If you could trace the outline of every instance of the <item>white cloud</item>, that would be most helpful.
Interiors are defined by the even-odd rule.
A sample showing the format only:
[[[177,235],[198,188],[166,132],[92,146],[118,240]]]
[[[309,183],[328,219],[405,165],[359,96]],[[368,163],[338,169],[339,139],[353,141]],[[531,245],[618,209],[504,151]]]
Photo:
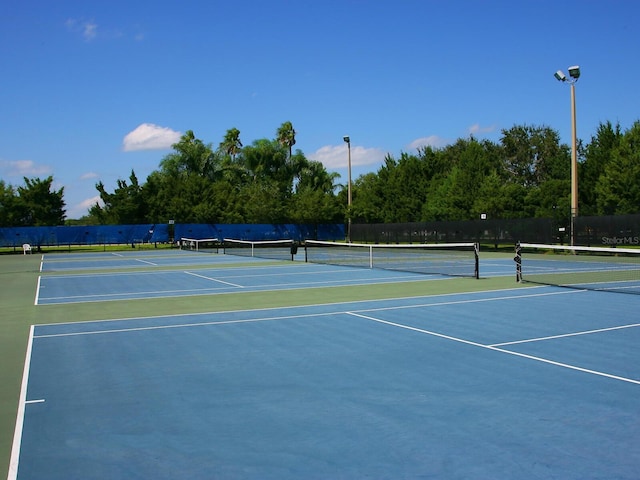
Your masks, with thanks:
[[[104,205],[98,194],[96,196],[86,199],[79,203],[67,208],[66,213],[67,218],[77,219],[82,217],[88,214],[89,209],[97,203],[103,208]]]
[[[470,134],[475,135],[486,133],[490,133],[494,131],[495,131],[496,127],[493,125],[486,127],[481,127],[479,123],[478,125],[477,123],[470,126],[468,130]]]
[[[0,160],[0,172],[2,176],[11,177],[27,177],[49,175],[52,171],[50,167],[46,165],[39,165],[31,160],[24,160],[10,161]]]
[[[96,37],[97,33],[97,28],[98,28],[97,24],[89,22],[86,22],[83,26],[83,31],[82,33],[84,38],[88,41],[92,40]]]
[[[445,139],[435,135],[432,135],[427,137],[423,137],[413,140],[407,147],[408,150],[415,150],[422,147],[430,146],[436,148],[440,148],[445,146],[451,143]]]
[[[66,28],[70,31],[75,33],[79,33],[86,41],[90,41],[96,38],[98,34],[98,26],[95,22],[79,19],[69,18],[65,23]]]
[[[65,26],[68,31],[83,38],[86,42],[90,42],[98,38],[102,40],[131,39],[138,42],[145,40],[145,35],[140,29],[140,27],[135,25],[124,29],[118,26],[114,27],[107,26],[107,27],[100,26],[94,21],[81,18],[70,18],[65,21]]]
[[[158,150],[167,149],[179,141],[182,134],[169,128],[147,123],[140,125],[135,129],[126,135],[123,140],[123,151]]]
[[[99,175],[97,173],[93,172],[89,172],[85,173],[80,176],[80,180],[89,180],[94,179],[99,177]]]
[[[321,162],[327,169],[346,168],[348,165],[348,157],[347,144],[337,146],[331,145],[322,147],[308,156],[312,160]],[[367,148],[359,146],[351,146],[351,161],[352,167],[379,164],[384,160],[386,153],[379,149],[373,148]]]

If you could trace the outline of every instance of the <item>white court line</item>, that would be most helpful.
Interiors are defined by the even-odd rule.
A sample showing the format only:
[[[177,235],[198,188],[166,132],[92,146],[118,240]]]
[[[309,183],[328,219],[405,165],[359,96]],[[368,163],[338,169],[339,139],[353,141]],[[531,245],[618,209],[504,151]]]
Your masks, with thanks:
[[[35,400],[31,400],[25,401],[25,404],[31,404],[40,403],[44,403],[45,401],[45,399],[37,399]]]
[[[53,334],[35,335],[34,338],[49,338],[68,337],[90,335],[97,335],[115,333],[121,333],[182,328],[190,328],[204,326],[226,325],[233,324],[255,323],[260,322],[285,320],[290,319],[308,318],[326,316],[330,316],[343,314],[346,312],[317,312],[319,313],[299,314],[287,316],[277,316],[260,318],[231,320],[181,324],[163,325],[159,326],[139,327],[106,330],[92,331],[76,332]]]
[[[277,310],[285,310],[345,305],[366,304],[391,302],[399,300],[404,301],[415,299],[430,299],[445,298],[464,295],[512,292],[518,292],[544,289],[549,287],[542,285],[534,285],[534,286],[503,289],[484,290],[475,292],[438,294],[434,295],[415,295],[406,297],[402,297],[343,301],[317,304],[268,307],[266,308],[251,308],[236,310],[208,311],[191,313],[187,314],[181,313],[162,315],[155,315],[143,317],[132,317],[90,320],[75,322],[58,322],[43,324],[37,324],[36,326],[44,327],[66,325],[77,325],[101,323],[117,322],[133,320],[141,320],[165,318],[180,318],[186,315],[195,317],[200,316],[215,315],[246,312],[261,312]],[[560,292],[564,294],[578,293],[578,290],[567,290]],[[356,310],[359,312],[382,310],[383,306],[377,309],[368,309]],[[524,295],[524,297],[528,297],[532,295]],[[520,295],[514,295],[518,298]],[[395,308],[403,308],[399,306]]]
[[[410,305],[405,305],[389,307],[380,307],[368,309],[357,310],[357,312],[375,312],[379,311],[431,307],[477,303],[516,299],[531,298],[549,296],[574,294],[587,292],[587,290],[579,290],[575,290],[559,291],[527,294],[502,296],[478,299],[445,301],[434,303],[430,303]]]
[[[30,366],[31,356],[33,341],[34,326],[32,324],[29,334],[23,373],[19,402],[11,454],[7,480],[14,480],[17,478],[19,458],[20,452],[23,428],[25,411],[28,377]]]
[[[76,273],[60,273],[69,270],[77,270],[76,268],[62,269],[48,272],[47,279],[85,278],[103,277],[114,276],[112,277],[125,276],[148,275],[159,275],[167,273],[175,273],[179,271],[179,267],[189,266],[193,269],[204,270],[216,270],[209,264],[200,266],[194,265],[177,264],[172,266],[175,268],[169,265],[165,269],[150,271],[132,271],[110,272]],[[232,273],[236,271],[241,272],[246,272],[247,268],[235,267],[229,267],[223,266],[221,271]],[[249,267],[254,271],[274,269],[274,265],[268,266],[255,266]],[[233,277],[248,276],[256,276],[254,275],[237,275]],[[301,268],[301,267],[290,265],[295,269]],[[290,268],[288,267],[275,267],[279,269],[286,268]],[[134,268],[126,266],[122,268]],[[309,272],[302,272],[304,274]]]
[[[135,327],[109,330],[87,331],[52,334],[36,335],[35,338],[49,338],[97,334],[116,333],[162,329],[190,327],[243,323],[301,318],[305,318],[348,313],[353,315],[362,312],[406,309],[407,308],[420,308],[436,306],[476,303],[494,300],[502,300],[514,298],[525,298],[550,295],[580,293],[576,291],[563,291],[559,292],[494,297],[487,299],[448,301],[410,305],[403,305],[392,307],[384,307],[346,311],[322,312],[306,314],[295,314],[283,316],[282,315],[269,317],[244,319],[240,320],[219,321],[164,325],[144,327]],[[144,317],[134,317],[130,318],[101,320],[73,323],[66,322],[53,324],[38,325],[44,327],[55,325],[87,324],[163,318],[177,318],[186,316],[221,315],[230,313],[294,309],[332,305],[339,305],[359,303],[371,303],[370,299],[354,302],[339,302],[331,304],[308,305],[303,307],[298,306],[284,307],[274,307],[266,309],[251,309],[235,311],[205,312],[190,314],[178,314]],[[454,296],[459,294],[443,294],[426,298]],[[504,290],[491,290],[477,293],[485,293],[504,292]],[[380,299],[379,302],[386,302],[390,299]],[[543,287],[532,287],[538,289]],[[414,298],[425,298],[422,296]]]
[[[419,295],[406,297],[372,300],[347,301],[307,305],[301,306],[297,305],[235,310],[212,311],[198,312],[186,314],[182,313],[163,315],[155,315],[144,317],[132,317],[92,320],[77,322],[60,322],[45,324],[40,324],[36,326],[45,327],[67,325],[75,325],[117,322],[135,320],[142,320],[166,318],[180,318],[186,316],[196,317],[200,316],[217,315],[246,312],[261,312],[277,310],[287,310],[305,308],[311,308],[346,305],[381,303],[397,300],[405,301],[412,299],[435,299],[452,297],[461,295],[461,293],[449,293],[433,295]],[[413,305],[400,305],[393,307],[383,307],[354,310],[358,312],[365,312],[418,307],[425,307],[474,302],[469,300],[452,301],[431,303],[424,303]],[[493,297],[497,299],[524,298],[549,295],[565,294],[573,294],[583,292],[576,290],[565,290],[560,292]],[[516,292],[544,289],[548,287],[537,285],[532,287],[509,289],[486,290],[469,293],[473,294],[501,293],[509,291]],[[475,302],[483,302],[490,299],[477,299]],[[294,318],[295,316],[279,317],[281,318]],[[345,313],[343,311],[328,313]]]
[[[591,374],[630,383],[640,385],[640,380],[636,380],[580,367],[526,354],[512,351],[463,339],[442,334],[435,332],[393,322],[388,321],[365,315],[360,314],[353,312],[345,312],[346,314],[384,324],[425,334],[485,349],[503,353],[544,363],[564,368]]]
[[[34,305],[38,305],[39,295],[40,290],[41,286],[41,282],[42,276],[39,276],[38,278],[37,285],[34,302]]]
[[[114,301],[119,300],[123,297],[128,300],[138,300],[150,298],[149,295],[159,295],[152,298],[168,298],[182,292],[199,292],[192,295],[177,295],[181,297],[188,296],[204,295],[202,292],[216,293],[216,288],[200,288],[198,289],[188,289],[145,291],[141,291],[133,293],[129,292],[110,293],[102,294],[79,295],[71,296],[73,295],[63,296],[49,297],[45,299],[45,305],[58,304],[56,301],[64,300],[83,299],[91,298],[96,300],[64,301],[64,303],[88,303],[102,301]]]
[[[542,337],[535,338],[516,341],[493,344],[487,346],[495,347],[519,344],[533,342],[570,337],[598,333],[629,328],[640,327],[640,323],[635,323],[637,324],[633,324],[618,326],[610,327],[585,331]]]
[[[135,261],[151,265],[152,266],[157,266],[158,264],[148,261],[136,258]]]
[[[244,286],[221,280],[202,275],[187,271],[184,271],[184,273],[190,275],[208,280],[240,288],[245,288]]]
[[[287,287],[293,286],[297,289],[307,289],[314,285],[320,285],[330,289],[339,286],[381,285],[380,281],[372,284],[372,280],[381,280],[385,283],[392,283],[426,281],[433,281],[432,277],[427,275],[402,279],[401,277],[391,277],[369,278],[363,283],[356,283],[350,279],[332,281],[300,282],[285,284],[276,284],[274,288],[269,288],[274,285],[262,286],[261,285],[249,287],[186,271],[182,272],[211,281],[242,289],[251,288],[251,291],[260,292],[282,291]],[[212,289],[196,289],[186,288],[177,290],[165,290],[133,292],[119,292],[102,294],[80,295],[69,295],[53,297],[47,297],[44,304],[55,304],[62,300],[81,299],[76,301],[65,301],[64,304],[77,303],[88,303],[102,301],[114,301],[127,296],[131,300],[145,299],[144,295],[159,295],[154,298],[167,298],[177,293],[182,297],[203,295],[203,292],[211,292],[217,295],[236,293],[235,291],[229,292],[212,291]],[[79,276],[46,276],[47,281],[64,279],[72,277],[77,278]],[[155,275],[150,272],[144,275]],[[85,275],[87,279],[93,275]],[[134,272],[126,275],[135,275]],[[186,295],[180,293],[190,292]],[[363,279],[355,279],[360,282]],[[166,271],[173,273],[177,271]]]

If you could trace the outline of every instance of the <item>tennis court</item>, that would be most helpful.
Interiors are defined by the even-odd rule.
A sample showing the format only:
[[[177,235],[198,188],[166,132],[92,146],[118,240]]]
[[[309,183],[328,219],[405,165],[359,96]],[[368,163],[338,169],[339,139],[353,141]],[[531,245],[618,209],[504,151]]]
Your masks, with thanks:
[[[152,308],[178,303],[170,291],[153,298],[105,302],[87,301],[32,305],[41,321],[30,327],[9,479],[54,478],[492,478],[637,478],[640,462],[640,327],[637,317],[640,296],[514,283],[514,258],[487,259],[493,274],[478,280],[419,275],[294,262],[249,261],[244,265],[211,267],[209,258],[197,272],[205,277],[244,282],[242,291],[220,296],[190,294],[190,304],[200,302],[200,308]],[[158,285],[191,281],[181,268],[164,273],[151,266],[147,272],[96,272],[38,274],[40,282],[61,279],[60,290],[69,297],[84,284],[115,292],[128,276],[123,290],[136,288],[141,275],[160,275]],[[93,310],[97,321],[61,321],[63,312],[77,312],[80,320]],[[115,312],[113,316],[97,315],[95,310]],[[318,281],[297,290],[295,284]],[[349,275],[363,275],[353,282]]]

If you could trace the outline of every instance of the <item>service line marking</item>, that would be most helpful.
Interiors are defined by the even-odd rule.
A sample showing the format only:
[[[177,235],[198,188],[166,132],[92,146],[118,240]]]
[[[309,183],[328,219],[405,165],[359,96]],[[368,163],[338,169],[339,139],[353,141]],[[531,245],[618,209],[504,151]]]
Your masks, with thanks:
[[[508,342],[498,343],[487,346],[491,347],[498,347],[518,344],[541,341],[563,338],[598,333],[630,328],[640,327],[640,322],[635,324],[631,324],[604,328],[585,331],[563,334],[528,339]]]
[[[352,312],[346,312],[347,314],[368,320],[433,336],[469,345],[523,358],[564,368],[582,372],[630,383],[640,385],[640,380],[623,377],[580,367],[535,356],[512,351],[459,338],[411,326],[388,321],[373,317]]]
[[[187,271],[184,271],[184,273],[190,275],[212,281],[220,283],[239,288],[245,288],[244,286],[221,280],[203,275]]]
[[[157,266],[158,264],[148,261],[140,259],[134,259],[138,262],[144,263],[153,266]]]

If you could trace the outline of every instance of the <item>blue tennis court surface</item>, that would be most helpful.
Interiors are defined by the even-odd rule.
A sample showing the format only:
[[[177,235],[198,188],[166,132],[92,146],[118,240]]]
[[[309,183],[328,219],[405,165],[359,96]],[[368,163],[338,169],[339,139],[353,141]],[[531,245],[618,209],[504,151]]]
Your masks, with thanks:
[[[166,297],[211,294],[234,293],[242,291],[289,290],[302,288],[406,282],[443,278],[439,276],[428,276],[420,274],[368,269],[338,267],[291,262],[276,266],[259,266],[240,268],[223,268],[140,272],[44,276],[40,278],[36,304],[42,305],[51,304]]]
[[[231,255],[199,253],[178,250],[170,251],[147,250],[115,253],[73,254],[62,254],[43,257],[41,269],[42,273],[36,293],[35,304],[40,305],[202,295],[257,291],[282,290],[338,286],[347,286],[449,279],[453,277],[377,269],[355,268],[305,263],[303,255],[297,254],[296,261],[286,262]],[[484,263],[483,277],[514,275],[514,266],[512,260],[494,259]]]
[[[179,250],[133,250],[129,252],[95,253],[79,254],[75,253],[65,254],[59,254],[44,256],[41,269],[42,272],[57,272],[77,270],[86,270],[141,268],[188,266],[196,266],[210,264],[231,264],[261,261],[260,259],[218,254],[210,254]]]
[[[488,478],[637,479],[640,468],[640,329],[637,296],[544,287],[285,308],[33,326],[25,371],[10,479],[193,478],[297,479],[302,478]]]

